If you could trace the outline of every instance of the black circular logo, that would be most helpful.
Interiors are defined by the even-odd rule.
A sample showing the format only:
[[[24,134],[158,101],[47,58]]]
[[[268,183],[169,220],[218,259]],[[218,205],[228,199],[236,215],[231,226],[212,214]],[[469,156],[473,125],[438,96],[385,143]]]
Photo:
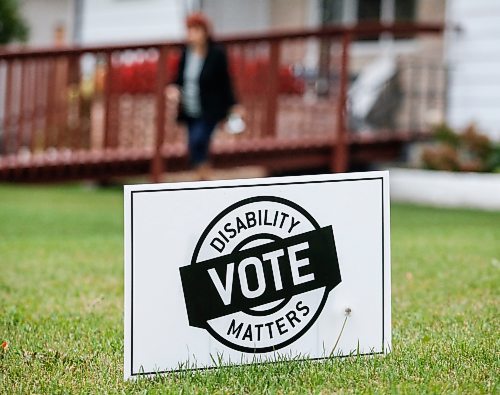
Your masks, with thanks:
[[[226,208],[211,221],[199,239],[192,255],[191,264],[180,269],[188,317],[191,326],[203,328],[222,344],[233,349],[250,353],[263,353],[280,349],[295,342],[309,330],[321,313],[330,292],[341,281],[332,227],[322,227],[304,208],[289,200],[272,196],[260,196],[242,200]]]

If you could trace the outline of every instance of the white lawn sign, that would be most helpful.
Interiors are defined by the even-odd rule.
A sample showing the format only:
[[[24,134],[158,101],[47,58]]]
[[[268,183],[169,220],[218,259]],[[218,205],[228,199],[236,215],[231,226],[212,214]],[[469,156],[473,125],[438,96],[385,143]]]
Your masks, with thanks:
[[[186,369],[212,368],[223,365],[269,362],[286,359],[319,359],[337,356],[385,354],[391,349],[391,310],[389,194],[388,171],[328,175],[126,186],[124,191],[125,205],[125,265],[124,374],[126,379]]]

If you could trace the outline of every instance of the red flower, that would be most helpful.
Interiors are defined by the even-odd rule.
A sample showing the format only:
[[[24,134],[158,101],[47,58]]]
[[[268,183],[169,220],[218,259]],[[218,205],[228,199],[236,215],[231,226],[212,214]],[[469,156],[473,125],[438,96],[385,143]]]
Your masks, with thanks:
[[[111,82],[111,92],[119,94],[127,93],[132,94],[150,94],[156,91],[158,61],[154,59],[143,59],[128,63],[114,63],[112,67]],[[230,72],[233,76],[236,90],[238,94],[247,95],[265,95],[268,81],[269,69],[269,59],[264,57],[247,58],[234,54],[229,54],[229,61]],[[278,90],[280,94],[303,95],[305,88],[305,82],[301,77],[295,76],[290,66],[281,64],[278,71]],[[172,83],[177,75],[180,59],[180,52],[170,52],[166,59],[165,66],[168,83]]]
[[[7,351],[9,346],[8,342],[7,341],[3,341],[1,344],[1,348],[5,351]]]

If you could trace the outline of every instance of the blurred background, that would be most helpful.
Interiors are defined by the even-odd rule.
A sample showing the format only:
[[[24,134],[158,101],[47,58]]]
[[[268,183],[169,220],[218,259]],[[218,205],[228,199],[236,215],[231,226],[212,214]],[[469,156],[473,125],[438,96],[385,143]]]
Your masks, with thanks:
[[[211,158],[216,168],[257,167],[260,175],[295,174],[311,172],[363,170],[393,166],[455,171],[492,172],[500,170],[500,2],[491,0],[95,0],[1,0],[0,16],[0,180],[37,182],[91,179],[95,180],[148,175],[154,182],[188,168],[184,129],[175,123],[175,110],[165,99],[165,86],[174,79],[185,32],[185,16],[192,11],[201,11],[212,19],[216,40],[226,46],[236,92],[248,115],[246,131],[234,136],[220,127],[212,145]]]

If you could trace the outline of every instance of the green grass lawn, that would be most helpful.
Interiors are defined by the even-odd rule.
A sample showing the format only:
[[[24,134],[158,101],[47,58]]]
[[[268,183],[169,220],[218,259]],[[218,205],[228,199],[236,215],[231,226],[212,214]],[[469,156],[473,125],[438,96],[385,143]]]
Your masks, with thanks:
[[[499,299],[500,277],[500,213],[436,209],[397,205],[392,206],[392,262],[393,352],[385,357],[355,357],[317,362],[294,362],[226,368],[204,372],[187,372],[133,382],[122,382],[123,335],[122,322],[123,311],[122,192],[118,189],[92,190],[74,186],[56,187],[0,186],[0,342],[7,341],[10,347],[5,351],[0,350],[0,393],[101,393],[132,392],[165,393],[332,393],[336,392],[479,393],[500,393],[500,328]]]

